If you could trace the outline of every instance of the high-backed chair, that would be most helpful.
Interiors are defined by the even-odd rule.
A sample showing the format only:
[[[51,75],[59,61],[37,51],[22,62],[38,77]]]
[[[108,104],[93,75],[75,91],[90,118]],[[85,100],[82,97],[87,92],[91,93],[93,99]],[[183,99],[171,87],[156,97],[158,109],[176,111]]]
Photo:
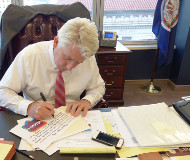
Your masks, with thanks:
[[[9,34],[7,33],[3,33],[7,31],[5,28],[6,24],[11,30],[11,26],[7,25],[5,22],[6,19],[2,19],[1,29],[2,29],[2,34],[1,59],[2,61],[2,54],[4,54],[3,60],[1,63],[3,64],[2,67],[4,73],[6,70],[12,62],[17,54],[25,47],[30,44],[35,43],[40,41],[44,41],[53,40],[54,38],[57,34],[57,32],[66,21],[72,18],[77,17],[83,17],[91,19],[90,18],[90,14],[88,10],[80,3],[79,2],[71,5],[65,5],[67,6],[62,5],[62,7],[59,5],[46,5],[44,6],[40,5],[29,7],[30,6],[22,7],[21,7],[13,5],[10,7],[15,7],[18,11],[18,9],[23,10],[23,12],[27,15],[31,17],[31,19],[26,20],[27,16],[24,20],[18,19],[14,19],[15,24],[13,25],[18,25],[18,27],[13,26],[14,28],[13,30],[17,30],[18,33],[12,32],[12,30],[11,31],[12,36],[4,37]],[[104,107],[102,108],[108,107],[108,105],[106,101],[103,100],[97,104],[96,107],[100,108]],[[21,12],[20,18],[24,18]],[[72,13],[75,9],[76,10],[73,14],[72,16]],[[43,9],[40,13],[40,8]],[[21,20],[22,25],[20,25],[20,20]],[[6,16],[6,15],[3,15],[2,18]],[[56,7],[58,8],[56,11]],[[78,10],[82,10],[81,12]],[[22,22],[25,20],[26,22]],[[32,16],[30,15],[33,14]],[[6,14],[6,10],[5,13]]]

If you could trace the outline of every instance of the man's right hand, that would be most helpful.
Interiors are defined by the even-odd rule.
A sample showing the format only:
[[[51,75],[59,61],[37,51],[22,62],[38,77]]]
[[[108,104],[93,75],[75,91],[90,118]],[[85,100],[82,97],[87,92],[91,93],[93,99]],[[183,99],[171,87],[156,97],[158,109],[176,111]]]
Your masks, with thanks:
[[[34,102],[32,103],[28,106],[27,113],[30,117],[35,118],[37,120],[42,120],[47,118],[55,113],[54,109],[54,105],[50,103],[46,102]]]

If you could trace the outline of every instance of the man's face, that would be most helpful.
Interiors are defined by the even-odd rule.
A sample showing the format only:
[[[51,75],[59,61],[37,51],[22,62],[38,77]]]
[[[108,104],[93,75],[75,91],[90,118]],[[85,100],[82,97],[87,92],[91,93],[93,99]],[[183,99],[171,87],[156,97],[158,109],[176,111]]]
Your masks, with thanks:
[[[69,46],[62,48],[63,47],[58,48],[58,40],[56,36],[54,39],[53,49],[54,59],[56,65],[58,69],[59,70],[64,71],[68,70],[70,71],[79,64],[83,62],[85,58],[82,56],[80,51],[78,47]]]

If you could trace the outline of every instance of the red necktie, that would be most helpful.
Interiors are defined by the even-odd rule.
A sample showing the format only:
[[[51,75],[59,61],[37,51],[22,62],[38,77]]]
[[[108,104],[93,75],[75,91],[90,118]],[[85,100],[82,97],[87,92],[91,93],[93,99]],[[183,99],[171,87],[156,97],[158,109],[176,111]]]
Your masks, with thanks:
[[[65,106],[66,105],[65,96],[65,92],[64,81],[62,75],[62,71],[59,71],[56,79],[55,92],[55,108],[57,108],[61,106]]]

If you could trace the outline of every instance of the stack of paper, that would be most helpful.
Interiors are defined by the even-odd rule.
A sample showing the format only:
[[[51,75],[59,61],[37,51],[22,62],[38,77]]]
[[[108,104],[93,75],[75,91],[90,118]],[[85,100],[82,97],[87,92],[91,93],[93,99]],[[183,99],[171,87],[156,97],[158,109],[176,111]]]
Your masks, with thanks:
[[[26,141],[25,145],[30,144],[31,148],[38,148],[42,150],[48,154],[49,155],[53,154],[57,150],[57,146],[53,146],[51,145],[56,145],[55,142],[68,136],[81,132],[85,130],[90,129],[90,127],[86,121],[80,117],[74,117],[69,114],[65,113],[66,112],[60,109],[56,109],[55,111],[54,118],[52,117],[48,118],[50,119],[40,121],[30,118],[25,119],[19,122],[20,123],[10,130],[10,132],[20,137]]]
[[[105,128],[104,124],[100,110],[94,110],[88,111],[88,114],[82,118],[81,115],[77,118],[65,113],[66,107],[61,107],[55,110],[54,118],[52,117],[49,119],[41,121],[37,121],[33,119],[26,118],[18,121],[18,125],[9,131],[23,138],[22,139],[19,148],[21,150],[29,150],[27,151],[35,150],[36,147],[42,150],[50,156],[59,149],[61,154],[75,152],[80,153],[115,153],[116,151],[114,147],[110,147],[92,140],[92,135],[94,131],[99,130],[105,133]]]
[[[128,128],[134,136],[138,143],[141,147],[176,147],[185,146],[190,144],[190,127],[172,110],[164,103],[157,103],[159,104],[143,105],[141,106],[123,107],[118,108],[118,111],[123,120],[127,126]]]

